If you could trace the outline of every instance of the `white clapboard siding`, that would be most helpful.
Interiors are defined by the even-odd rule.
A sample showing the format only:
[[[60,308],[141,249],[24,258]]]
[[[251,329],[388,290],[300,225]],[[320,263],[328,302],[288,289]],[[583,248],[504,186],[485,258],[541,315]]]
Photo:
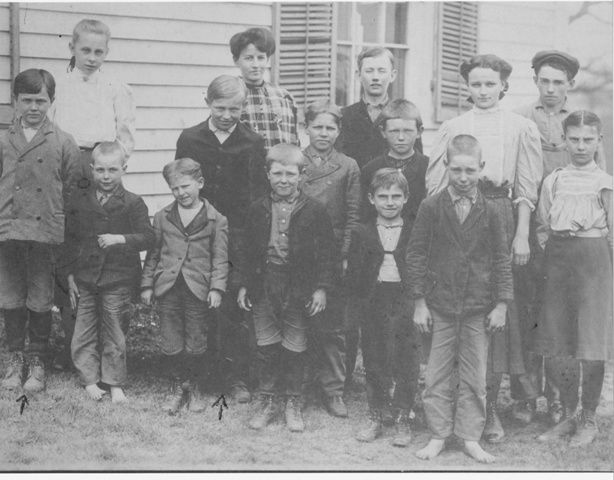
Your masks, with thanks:
[[[10,122],[12,118],[10,84],[10,61],[9,50],[10,46],[9,31],[9,10],[8,3],[0,3],[0,131],[4,129]]]
[[[555,35],[556,29],[554,24],[558,7],[556,2],[526,2],[518,3],[482,2],[480,6],[480,51],[486,53],[492,53],[500,56],[510,63],[513,67],[508,94],[502,101],[502,106],[512,109],[535,99],[537,91],[532,79],[534,73],[531,67],[531,59],[537,51],[557,48]]]
[[[273,11],[271,3],[192,2],[134,3],[80,3],[21,3],[20,15],[21,68],[45,68],[56,76],[64,74],[70,57],[68,46],[74,25],[83,18],[97,19],[106,23],[111,31],[110,51],[102,70],[108,75],[131,86],[137,108],[135,150],[129,161],[128,172],[124,179],[127,188],[143,195],[152,215],[156,210],[170,202],[170,193],[161,173],[163,166],[174,158],[177,139],[182,130],[205,120],[209,114],[204,100],[207,87],[214,78],[223,74],[237,75],[228,44],[232,35],[253,26],[264,26],[272,29]],[[0,60],[4,51],[2,13],[0,8]],[[0,96],[6,89],[0,66]]]

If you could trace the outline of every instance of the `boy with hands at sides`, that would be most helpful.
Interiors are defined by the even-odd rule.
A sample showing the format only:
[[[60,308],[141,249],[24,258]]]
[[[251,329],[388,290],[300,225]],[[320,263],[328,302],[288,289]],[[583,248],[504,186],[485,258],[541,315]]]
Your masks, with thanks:
[[[408,277],[415,303],[414,324],[420,333],[432,333],[432,343],[426,373],[426,386],[423,396],[425,414],[432,436],[427,446],[415,453],[419,458],[427,460],[436,457],[444,448],[446,439],[453,433],[464,441],[464,450],[471,457],[482,463],[494,463],[495,457],[484,451],[478,442],[482,434],[486,419],[486,374],[489,334],[503,330],[506,322],[507,304],[513,297],[513,289],[510,252],[504,226],[491,200],[483,196],[477,187],[484,163],[481,158],[481,148],[474,136],[463,134],[452,138],[447,149],[447,171],[449,182],[447,188],[423,201],[419,209],[407,251]],[[458,362],[459,378],[458,397],[455,410],[454,402],[455,394],[451,378],[455,362]]]
[[[71,307],[77,312],[75,328],[71,344],[72,359],[82,384],[90,397],[95,400],[100,400],[105,392],[99,385],[99,381],[110,386],[111,398],[114,403],[127,401],[122,388],[127,379],[125,334],[128,327],[131,303],[141,275],[141,262],[139,252],[150,247],[154,239],[154,233],[150,223],[147,208],[142,198],[124,189],[121,179],[126,169],[126,156],[121,146],[116,142],[102,142],[93,150],[91,168],[94,188],[88,190],[86,195],[75,198],[67,220],[64,269],[68,274],[68,288]]]
[[[212,324],[212,310],[220,307],[228,276],[228,221],[205,198],[198,196],[205,183],[200,165],[190,158],[180,158],[166,165],[162,171],[176,201],[156,213],[154,220],[155,243],[147,254],[141,284],[141,299],[144,304],[150,305],[154,296],[157,300],[161,326],[161,347],[173,384],[173,395],[162,408],[173,416],[186,404],[191,412],[202,412],[207,408],[202,395],[203,380],[210,365],[206,365],[207,334]]]
[[[300,191],[299,184],[305,165],[305,159],[299,147],[288,144],[279,144],[270,149],[265,163],[272,192],[255,202],[249,208],[238,268],[242,284],[237,299],[240,308],[252,312],[257,344],[259,398],[254,415],[249,422],[249,427],[258,430],[263,428],[277,416],[276,396],[278,383],[285,391],[285,420],[290,431],[301,432],[305,428],[301,410],[301,401],[304,366],[303,354],[307,348],[307,316],[312,317],[323,311],[327,304],[327,291],[333,287],[334,255],[334,235],[330,219],[323,205]]]

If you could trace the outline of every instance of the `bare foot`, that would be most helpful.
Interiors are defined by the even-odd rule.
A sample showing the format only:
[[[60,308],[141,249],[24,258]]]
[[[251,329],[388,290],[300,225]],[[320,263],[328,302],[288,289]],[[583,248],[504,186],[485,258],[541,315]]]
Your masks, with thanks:
[[[111,397],[112,403],[123,403],[128,401],[128,400],[123,391],[121,387],[117,387],[111,386],[110,389],[111,393]]]
[[[484,451],[480,445],[477,441],[472,441],[464,440],[464,450],[468,455],[476,460],[481,463],[491,463],[495,462],[496,458],[492,455]]]
[[[444,449],[445,443],[445,439],[431,439],[427,445],[423,448],[414,454],[419,458],[425,460],[429,460],[434,458]]]
[[[85,386],[86,393],[87,392],[91,399],[92,399],[96,401],[100,401],[106,392],[98,387],[97,384],[93,384]]]

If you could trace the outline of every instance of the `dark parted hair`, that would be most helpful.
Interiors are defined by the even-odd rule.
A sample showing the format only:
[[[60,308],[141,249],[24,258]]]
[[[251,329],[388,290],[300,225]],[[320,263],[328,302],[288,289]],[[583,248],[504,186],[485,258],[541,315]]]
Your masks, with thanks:
[[[599,117],[594,113],[590,111],[584,110],[578,110],[580,111],[575,111],[570,114],[564,119],[562,123],[565,134],[567,133],[567,129],[570,127],[589,126],[597,128],[600,135],[602,131],[602,123]]]
[[[482,54],[473,56],[469,60],[462,62],[459,68],[460,73],[464,80],[468,83],[468,76],[471,71],[476,68],[487,68],[498,72],[504,88],[499,97],[501,100],[509,88],[508,80],[512,72],[513,68],[508,62],[497,56],[492,54]]]
[[[404,99],[395,99],[388,103],[384,108],[378,121],[379,125],[385,130],[387,120],[394,119],[415,120],[417,128],[420,131],[423,125],[420,113],[416,105],[409,101]]]
[[[203,178],[202,170],[199,164],[193,159],[185,157],[172,161],[164,166],[162,173],[168,185],[170,185],[171,178],[177,175],[188,176],[196,180]]]
[[[342,117],[341,108],[327,98],[321,98],[323,99],[318,99],[309,104],[305,109],[305,124],[308,126],[319,114],[330,114],[335,120],[338,127],[340,127],[341,119]]]
[[[374,195],[378,189],[383,188],[388,189],[395,185],[401,189],[406,197],[410,195],[408,182],[403,173],[394,168],[381,168],[376,171],[369,185],[368,192],[369,194]]]
[[[13,81],[13,87],[12,91],[15,98],[17,98],[19,94],[39,94],[44,86],[51,101],[54,101],[56,83],[53,76],[48,71],[41,69],[28,69],[18,74]]]
[[[446,164],[447,165],[452,157],[459,154],[475,156],[481,165],[482,163],[482,150],[478,140],[474,136],[467,134],[461,134],[456,136],[449,142],[447,147]]]
[[[248,46],[252,44],[260,51],[265,53],[269,57],[274,54],[276,49],[274,36],[270,30],[262,27],[255,27],[236,34],[231,37],[229,44],[234,61],[238,59],[242,51]]]
[[[246,94],[244,84],[239,78],[228,75],[222,75],[215,78],[209,85],[207,91],[206,98],[208,102],[220,99],[237,97],[240,94],[244,99]]]

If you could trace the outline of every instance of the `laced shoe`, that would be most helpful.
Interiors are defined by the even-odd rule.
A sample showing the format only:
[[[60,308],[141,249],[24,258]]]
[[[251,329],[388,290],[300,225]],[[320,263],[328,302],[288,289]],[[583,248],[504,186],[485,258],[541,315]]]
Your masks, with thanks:
[[[563,419],[551,429],[543,433],[537,437],[537,440],[541,442],[547,442],[559,438],[563,436],[572,434],[576,431],[578,420],[576,415],[568,408],[564,408],[563,415]]]
[[[534,417],[536,408],[535,401],[521,401],[514,404],[512,408],[512,417],[519,422],[525,425],[527,425],[531,423]]]
[[[249,428],[256,430],[260,430],[270,423],[275,417],[277,413],[277,408],[274,396],[266,394],[261,394],[256,405],[256,411],[248,423]]]
[[[289,396],[286,402],[285,413],[285,417],[286,423],[288,427],[291,432],[303,432],[305,428],[304,420],[303,419],[301,409],[301,402],[299,396]]]
[[[162,406],[162,410],[166,412],[170,415],[176,415],[181,409],[188,401],[189,392],[188,389],[182,388],[185,386],[178,380],[174,380],[172,386],[172,394],[166,403]]]
[[[356,440],[363,442],[372,442],[382,434],[383,427],[382,424],[382,414],[381,410],[377,409],[369,409],[368,416],[369,420],[367,426],[356,435]]]
[[[502,425],[497,413],[496,408],[496,402],[487,402],[487,416],[485,425],[483,433],[483,437],[487,442],[492,444],[496,443],[500,443],[503,439],[505,435]]]
[[[395,422],[395,436],[393,437],[392,444],[393,446],[402,447],[406,447],[410,444],[412,436],[410,425],[410,418],[409,411],[404,409],[400,409],[396,417]]]
[[[599,433],[597,425],[595,412],[583,409],[578,416],[577,428],[575,434],[571,437],[570,446],[575,448],[589,445],[594,441],[598,433]]]
[[[337,396],[332,396],[327,398],[326,403],[326,407],[329,413],[335,417],[346,418],[348,417],[348,411],[343,399],[342,396],[335,395]]]
[[[22,386],[25,364],[23,352],[12,352],[6,372],[1,384],[1,388],[9,390],[14,390],[18,389]]]
[[[45,389],[45,368],[43,362],[39,356],[36,355],[32,357],[29,363],[28,371],[28,375],[25,383],[23,387],[25,390],[32,393],[39,392]]]

